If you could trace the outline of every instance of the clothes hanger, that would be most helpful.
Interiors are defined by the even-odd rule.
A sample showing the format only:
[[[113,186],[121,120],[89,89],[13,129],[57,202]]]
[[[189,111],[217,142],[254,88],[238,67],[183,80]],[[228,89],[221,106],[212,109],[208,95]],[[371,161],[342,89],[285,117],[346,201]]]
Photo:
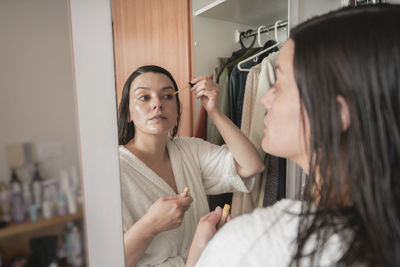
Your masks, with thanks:
[[[261,29],[266,27],[262,25],[258,27],[257,34],[257,40],[260,47],[263,47],[263,44],[261,42]]]
[[[241,66],[242,64],[247,62],[273,49],[276,47],[280,48],[282,45],[279,40],[278,35],[278,24],[282,22],[284,22],[280,20],[279,20],[275,22],[274,27],[275,34],[274,35],[275,39],[277,43],[261,51],[250,57],[243,60],[238,63],[238,69],[241,71],[250,71],[250,69],[244,68]]]
[[[245,34],[247,34],[251,33],[251,30],[246,31],[248,32],[244,32],[240,33],[239,42],[240,40],[241,49],[249,49],[253,47],[255,43],[257,37],[255,35],[254,38],[249,46],[250,47],[245,47],[244,42],[243,44],[242,38],[244,38]]]
[[[276,40],[277,44],[281,44],[280,43],[278,36],[278,24],[284,22],[280,20],[277,20],[274,25],[274,32],[275,42]]]

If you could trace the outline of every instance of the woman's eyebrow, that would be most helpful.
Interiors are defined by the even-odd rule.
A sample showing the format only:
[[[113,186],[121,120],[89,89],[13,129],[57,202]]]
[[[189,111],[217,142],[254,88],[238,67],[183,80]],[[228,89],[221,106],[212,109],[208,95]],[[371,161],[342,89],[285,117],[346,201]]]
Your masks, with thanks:
[[[142,86],[135,88],[135,91],[142,89],[147,90],[151,89],[147,87],[140,87]]]
[[[151,90],[149,89],[151,88],[147,87],[140,86],[134,89],[135,91],[143,89],[141,90]],[[163,90],[173,89],[171,90],[175,89],[171,86],[167,86],[160,89]]]

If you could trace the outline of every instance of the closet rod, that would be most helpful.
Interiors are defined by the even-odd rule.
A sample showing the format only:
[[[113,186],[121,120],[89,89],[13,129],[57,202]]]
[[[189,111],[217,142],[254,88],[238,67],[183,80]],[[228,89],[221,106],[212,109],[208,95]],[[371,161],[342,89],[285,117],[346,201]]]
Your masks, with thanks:
[[[367,4],[379,4],[386,3],[386,0],[349,0],[349,4],[347,5],[351,6],[355,6]]]
[[[258,35],[258,30],[248,30],[250,31],[242,32],[242,37],[247,38]],[[270,31],[274,31],[275,29],[275,25],[271,25],[267,27],[261,29],[260,33],[265,33]],[[286,20],[279,23],[277,28],[280,29],[288,26],[288,21]]]

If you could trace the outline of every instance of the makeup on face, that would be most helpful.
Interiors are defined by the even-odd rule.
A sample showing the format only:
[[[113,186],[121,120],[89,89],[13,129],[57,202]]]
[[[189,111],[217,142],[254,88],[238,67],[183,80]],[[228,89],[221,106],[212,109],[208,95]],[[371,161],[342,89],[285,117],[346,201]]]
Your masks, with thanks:
[[[136,96],[140,96],[142,94],[148,94],[151,90],[151,88],[147,87],[137,87],[135,90],[135,92]],[[167,91],[175,92],[177,91],[173,91],[173,87],[171,86],[167,86],[163,88],[159,91],[161,92],[159,93]],[[169,95],[172,93],[167,92],[169,93],[165,93]]]
[[[131,87],[132,87],[129,106],[130,117],[134,123],[136,129],[141,132],[154,133],[168,132],[173,128],[176,123],[177,113],[177,106],[175,97],[171,95],[176,89],[171,82],[165,75],[153,73],[144,73],[137,77],[132,83]]]

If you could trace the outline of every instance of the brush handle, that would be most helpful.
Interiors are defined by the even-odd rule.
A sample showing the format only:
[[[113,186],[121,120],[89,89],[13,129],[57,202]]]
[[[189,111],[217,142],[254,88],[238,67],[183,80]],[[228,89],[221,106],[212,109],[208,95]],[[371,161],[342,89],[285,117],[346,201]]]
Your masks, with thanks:
[[[171,95],[175,95],[184,90],[185,89],[189,88],[187,87],[192,87],[195,85],[193,84],[190,82],[189,81],[188,85],[172,93]]]

